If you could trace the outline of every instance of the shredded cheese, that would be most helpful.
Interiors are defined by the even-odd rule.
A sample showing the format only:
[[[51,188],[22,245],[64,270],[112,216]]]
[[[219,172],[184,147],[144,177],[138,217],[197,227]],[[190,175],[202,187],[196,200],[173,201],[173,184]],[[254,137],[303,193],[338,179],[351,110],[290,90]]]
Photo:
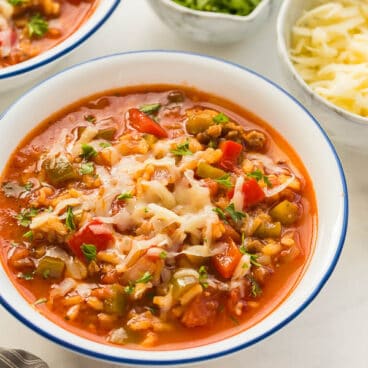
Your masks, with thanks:
[[[297,70],[305,81],[316,93],[330,102],[346,110],[364,117],[368,116],[368,0],[335,0],[318,6],[304,13],[296,23],[292,30],[291,58]]]

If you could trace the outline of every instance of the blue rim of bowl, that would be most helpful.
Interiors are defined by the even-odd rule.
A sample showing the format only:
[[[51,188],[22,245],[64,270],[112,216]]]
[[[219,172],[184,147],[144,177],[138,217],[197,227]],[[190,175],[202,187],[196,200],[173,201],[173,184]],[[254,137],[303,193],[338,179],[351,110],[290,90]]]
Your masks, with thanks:
[[[114,0],[110,7],[106,13],[94,27],[88,32],[80,38],[76,40],[73,44],[66,48],[61,50],[57,53],[41,61],[31,65],[27,67],[21,68],[12,72],[5,73],[0,75],[0,80],[16,76],[32,71],[52,62],[66,55],[72,51],[91,37],[94,33],[98,31],[100,27],[104,24],[113,13],[116,9],[120,2],[120,0]]]
[[[285,326],[301,313],[316,297],[330,277],[335,268],[343,248],[346,236],[348,221],[349,208],[348,191],[344,171],[341,162],[335,149],[327,134],[323,129],[320,124],[308,110],[294,97],[288,92],[274,82],[258,73],[241,65],[219,58],[201,54],[183,51],[167,50],[142,50],[140,51],[132,51],[108,55],[92,59],[70,67],[48,78],[36,85],[23,95],[15,102],[0,116],[0,120],[12,109],[16,107],[17,103],[24,98],[35,89],[49,80],[72,69],[81,67],[99,60],[108,59],[133,54],[158,54],[163,53],[188,55],[212,60],[232,66],[260,78],[277,89],[288,97],[306,113],[317,127],[330,148],[339,170],[341,183],[344,193],[343,206],[343,221],[338,245],[334,256],[328,269],[316,287],[306,300],[291,314],[271,329],[260,335],[246,342],[220,352],[198,357],[190,358],[167,360],[156,360],[152,361],[148,360],[118,357],[95,352],[65,341],[40,328],[34,323],[25,318],[0,296],[0,304],[10,313],[29,328],[46,338],[60,345],[65,348],[88,357],[113,363],[150,366],[191,364],[218,358],[237,352],[250,346],[270,336]]]

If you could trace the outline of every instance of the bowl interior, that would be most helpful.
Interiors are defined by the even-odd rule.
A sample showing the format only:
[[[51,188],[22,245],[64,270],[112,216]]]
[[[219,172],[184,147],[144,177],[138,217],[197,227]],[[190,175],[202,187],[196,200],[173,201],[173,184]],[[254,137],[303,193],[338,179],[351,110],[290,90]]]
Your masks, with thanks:
[[[49,63],[67,54],[87,39],[102,25],[115,9],[119,3],[119,0],[98,0],[92,13],[89,17],[76,31],[63,41],[54,47],[40,54],[35,57],[15,65],[0,69],[0,79],[4,79],[10,77],[27,72]]]
[[[7,136],[0,148],[0,170],[2,170],[10,154],[23,136],[41,121],[59,109],[83,97],[106,90],[125,86],[151,84],[179,84],[192,86],[207,92],[217,94],[242,106],[264,119],[283,135],[299,154],[314,183],[318,209],[318,232],[314,254],[302,280],[284,303],[258,324],[244,332],[220,342],[186,350],[185,357],[176,351],[135,351],[91,342],[60,328],[39,314],[18,294],[4,271],[0,268],[0,299],[7,309],[34,330],[72,350],[97,358],[125,363],[154,364],[179,364],[209,359],[243,348],[267,336],[284,325],[301,311],[316,295],[332,271],[339,255],[345,237],[347,214],[347,195],[343,173],[338,159],[327,137],[313,118],[300,104],[278,87],[252,72],[235,65],[208,57],[176,52],[136,52],[105,57],[74,67],[47,80],[30,91],[11,107],[1,119],[0,135]],[[42,109],[37,108],[42,100]]]

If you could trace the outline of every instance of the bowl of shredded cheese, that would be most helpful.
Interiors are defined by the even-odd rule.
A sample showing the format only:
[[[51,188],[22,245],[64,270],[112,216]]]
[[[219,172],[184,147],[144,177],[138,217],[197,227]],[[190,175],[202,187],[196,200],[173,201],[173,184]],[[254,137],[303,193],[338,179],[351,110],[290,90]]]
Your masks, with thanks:
[[[358,149],[368,151],[368,2],[364,0],[334,0],[330,1],[316,0],[285,0],[281,7],[277,26],[278,48],[287,82],[292,91],[316,116],[327,130],[335,142],[341,142]]]

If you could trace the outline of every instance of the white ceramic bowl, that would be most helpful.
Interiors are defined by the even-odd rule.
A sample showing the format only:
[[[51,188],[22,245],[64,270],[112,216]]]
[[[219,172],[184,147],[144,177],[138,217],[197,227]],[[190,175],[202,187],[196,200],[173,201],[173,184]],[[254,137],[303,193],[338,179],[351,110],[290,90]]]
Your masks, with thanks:
[[[288,50],[290,42],[292,28],[298,18],[302,15],[304,10],[310,9],[316,2],[315,0],[284,0],[279,13],[277,23],[277,45],[286,82],[294,95],[315,115],[334,141],[345,144],[364,153],[368,153],[368,119],[349,112],[331,103],[314,92],[300,76],[290,59]]]
[[[348,215],[347,190],[341,165],[332,145],[316,120],[293,97],[276,85],[259,75],[238,65],[209,57],[180,52],[160,51],[144,51],[109,56],[90,61],[73,67],[54,76],[32,89],[11,106],[0,119],[0,136],[7,136],[0,146],[0,170],[2,171],[10,154],[26,133],[54,112],[86,96],[110,89],[136,85],[159,84],[186,84],[223,97],[243,106],[273,125],[299,153],[314,183],[318,209],[318,231],[314,253],[302,279],[286,300],[274,311],[259,323],[244,332],[215,343],[181,351],[159,351],[127,350],[120,346],[103,345],[72,334],[49,321],[28,304],[16,290],[4,271],[0,268],[0,303],[13,315],[36,332],[67,348],[90,357],[123,364],[148,365],[175,365],[197,362],[215,358],[237,351],[265,338],[285,325],[296,316],[313,300],[329,277],[337,262],[344,242]]]
[[[163,22],[173,29],[181,36],[201,42],[216,44],[222,44],[231,43],[243,40],[248,36],[252,36],[258,26],[264,22],[270,12],[271,0],[262,0],[260,4],[247,16],[239,16],[220,13],[193,10],[189,8],[179,5],[171,0],[148,0],[152,8],[157,14]]]
[[[0,69],[0,93],[17,88],[22,85],[42,77],[42,74],[57,64],[64,57],[70,53],[83,43],[97,31],[108,19],[112,14],[121,1],[117,0],[99,0],[94,11],[84,24],[75,32],[62,42],[53,48],[44,52],[33,58],[18,64]]]

